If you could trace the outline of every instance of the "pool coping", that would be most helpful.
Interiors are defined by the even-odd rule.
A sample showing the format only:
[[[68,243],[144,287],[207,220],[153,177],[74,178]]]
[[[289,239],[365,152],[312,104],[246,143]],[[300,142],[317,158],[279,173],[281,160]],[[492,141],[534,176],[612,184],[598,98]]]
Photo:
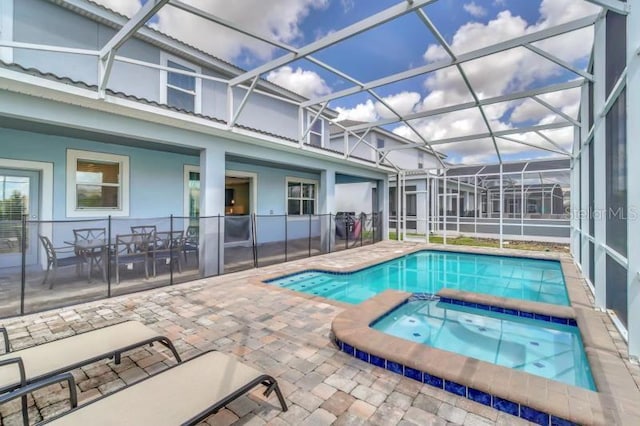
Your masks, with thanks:
[[[589,330],[583,341],[597,391],[592,391],[493,364],[389,335],[371,328],[370,324],[405,302],[413,294],[392,290],[387,290],[338,314],[332,324],[332,332],[342,350],[363,360],[409,377],[440,388],[502,411],[528,419],[542,418],[550,424],[568,424],[567,422],[582,424],[640,424],[640,394],[610,338],[609,342],[599,338],[608,333],[603,322],[594,317],[598,312],[581,308],[575,308],[575,318],[580,331]]]

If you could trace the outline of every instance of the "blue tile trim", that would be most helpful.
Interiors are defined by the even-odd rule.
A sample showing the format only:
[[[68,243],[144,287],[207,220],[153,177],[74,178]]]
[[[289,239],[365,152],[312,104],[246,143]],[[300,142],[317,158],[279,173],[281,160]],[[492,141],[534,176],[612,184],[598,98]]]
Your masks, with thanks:
[[[420,371],[416,369],[409,367],[404,366],[404,376],[415,380],[418,381],[422,382],[423,378],[423,373]]]
[[[419,370],[383,358],[363,351],[343,342],[338,339],[334,339],[335,344],[344,352],[371,364],[388,370],[423,383],[442,389],[454,394],[507,413],[539,424],[555,426],[573,426],[573,422],[531,408],[461,384],[441,378]]]
[[[539,425],[548,426],[550,419],[549,414],[542,412],[526,406],[521,404],[520,409],[520,416],[524,419],[528,420]]]
[[[382,368],[386,368],[386,360],[383,358],[370,354],[369,358],[369,362],[374,365]]]
[[[361,360],[368,363],[369,361],[369,354],[366,352],[356,349],[355,354],[356,357]]]
[[[577,326],[577,324],[574,319],[557,317],[543,314],[538,314],[526,311],[521,311],[513,309],[490,305],[465,301],[457,299],[445,297],[439,299],[441,303],[446,303],[473,308],[515,316],[532,319],[564,325]]]
[[[548,315],[546,315],[534,313],[534,319],[549,322],[551,322],[551,317]]]
[[[404,367],[403,365],[396,362],[391,361],[387,360],[386,365],[386,369],[401,375],[404,375]]]
[[[493,399],[492,407],[500,411],[502,411],[515,416],[519,417],[520,414],[519,409],[519,404],[512,402],[511,401],[494,396]]]
[[[461,384],[452,381],[446,380],[445,379],[444,390],[445,390],[451,393],[458,395],[458,396],[467,397],[467,387]]]
[[[468,386],[467,398],[473,401],[487,406],[491,406],[492,398],[491,394],[486,393],[475,389]]]
[[[574,423],[569,421],[555,416],[551,416],[550,419],[550,425],[553,426],[578,426]]]
[[[343,342],[342,345],[342,350],[346,353],[353,356],[355,355],[355,349],[354,347]]]
[[[423,383],[428,384],[437,388],[442,389],[444,388],[444,379],[438,377],[425,372],[423,374]]]

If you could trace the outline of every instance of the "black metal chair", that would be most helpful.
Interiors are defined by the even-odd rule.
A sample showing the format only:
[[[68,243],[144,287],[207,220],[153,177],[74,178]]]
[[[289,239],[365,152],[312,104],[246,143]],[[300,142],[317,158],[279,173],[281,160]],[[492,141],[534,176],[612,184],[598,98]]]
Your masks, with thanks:
[[[191,225],[187,227],[183,244],[183,250],[185,261],[185,263],[188,263],[188,258],[187,256],[189,252],[195,252],[196,259],[196,263],[200,262],[199,261],[199,225]]]
[[[70,246],[54,247],[52,243],[48,237],[43,235],[38,235],[39,238],[44,247],[47,258],[47,267],[42,284],[43,286],[50,278],[49,285],[49,289],[52,289],[56,278],[58,267],[75,266],[81,265],[86,261],[85,257],[77,254],[76,251],[75,246]]]
[[[139,263],[144,263],[145,277],[149,278],[148,262],[149,258],[149,246],[153,243],[154,235],[151,233],[135,233],[133,234],[128,234],[116,235],[113,251],[112,260],[115,264],[116,284],[118,284],[120,279],[119,271],[120,266]]]
[[[102,274],[104,280],[106,281],[106,268],[104,267],[106,262],[106,252],[108,245],[106,233],[106,228],[83,228],[79,229],[73,229],[74,237],[74,245],[76,255],[83,257],[88,265],[88,281],[91,281],[91,274],[94,269],[99,269]]]
[[[183,251],[184,243],[183,230],[179,230],[177,231],[164,231],[155,233],[155,244],[149,247],[149,256],[151,257],[153,265],[153,276],[157,275],[156,267],[158,261],[164,261],[170,264],[177,264],[179,272],[182,272],[181,255]]]

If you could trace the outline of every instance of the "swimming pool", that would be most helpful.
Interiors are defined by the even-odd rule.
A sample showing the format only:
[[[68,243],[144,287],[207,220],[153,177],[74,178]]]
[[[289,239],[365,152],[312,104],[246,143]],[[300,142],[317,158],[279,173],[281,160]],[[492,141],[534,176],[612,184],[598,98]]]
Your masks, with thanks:
[[[320,271],[307,271],[267,281],[278,286],[349,303],[359,303],[387,289],[393,289],[416,293],[427,293],[436,294],[442,287],[524,300],[568,306],[569,301],[560,262],[556,261],[501,256],[435,251],[422,251],[351,273],[339,274]]]
[[[470,357],[591,390],[596,390],[578,328],[573,326],[557,324],[492,312],[435,301],[414,300],[401,305],[372,324],[372,328],[404,339],[461,354]]]

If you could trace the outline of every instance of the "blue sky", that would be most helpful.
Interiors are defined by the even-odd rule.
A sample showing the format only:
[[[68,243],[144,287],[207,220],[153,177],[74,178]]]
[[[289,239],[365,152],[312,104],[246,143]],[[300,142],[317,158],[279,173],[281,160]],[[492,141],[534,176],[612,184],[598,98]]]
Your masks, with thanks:
[[[598,12],[597,8],[582,0],[438,0],[423,9],[456,53],[474,50]],[[220,0],[199,1],[188,0],[195,6],[294,47],[300,47],[396,4],[400,0],[246,0],[231,2]],[[415,13],[411,13],[318,52],[312,55],[363,83],[427,64],[449,59],[428,29]],[[461,65],[480,98],[498,96],[575,79],[577,75],[523,48],[519,48]],[[246,69],[251,69],[286,52],[221,28],[171,7],[165,7],[151,22],[159,29]],[[470,101],[472,97],[454,67],[375,89],[402,115]],[[353,84],[303,59],[262,75],[275,83],[312,98],[343,90]],[[486,132],[486,126],[478,111],[474,110],[420,120],[412,123],[428,141]],[[494,131],[557,121],[559,117],[532,101],[517,101],[493,106],[485,110]],[[534,45],[584,69],[590,52],[591,28]],[[334,100],[329,104],[344,118],[361,121],[376,121],[393,115],[369,94],[359,94]],[[456,163],[496,160],[491,140],[481,140],[476,143],[438,145]],[[546,101],[570,115],[576,115],[579,96],[574,91],[563,94],[543,96]],[[544,151],[530,149],[511,142],[500,141],[506,159],[518,159],[549,154]],[[98,0],[129,15],[139,6],[138,0]],[[569,148],[572,137],[571,129],[544,132],[563,146]],[[415,141],[420,139],[401,122],[386,128]],[[516,138],[548,148],[553,147],[537,134],[526,134]]]

